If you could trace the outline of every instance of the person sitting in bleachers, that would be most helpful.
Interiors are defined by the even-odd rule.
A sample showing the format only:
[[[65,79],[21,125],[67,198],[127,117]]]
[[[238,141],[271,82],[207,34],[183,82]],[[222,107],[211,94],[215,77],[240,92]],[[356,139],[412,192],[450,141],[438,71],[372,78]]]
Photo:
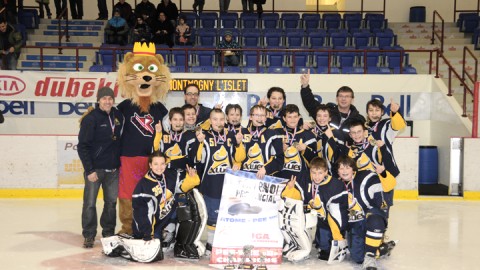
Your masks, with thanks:
[[[179,45],[186,45],[191,44],[190,38],[191,34],[191,30],[189,25],[187,24],[186,23],[186,17],[182,14],[179,18],[178,24],[176,28],[175,35],[176,33],[176,44]]]
[[[175,3],[174,3],[170,0],[162,0],[157,6],[156,13],[159,14],[162,12],[165,13],[166,16],[173,26],[175,26],[179,15],[178,9]]]
[[[133,30],[133,42],[150,42],[151,38],[151,30],[148,24],[144,21],[143,17],[137,17],[137,22]]]
[[[116,10],[117,8],[120,12],[120,16],[125,19],[130,27],[133,27],[135,24],[135,18],[131,5],[124,0],[120,0],[114,5],[113,9]]]
[[[174,28],[173,26],[167,18],[165,14],[166,13],[161,12],[160,13],[157,20],[153,22],[152,26],[153,30],[153,36],[152,41],[156,44],[166,44],[170,47],[173,47],[173,36]]]
[[[114,12],[114,16],[109,20],[105,29],[105,31],[107,35],[107,43],[110,44],[126,45],[128,41],[129,26],[128,25],[125,19],[124,19],[120,16],[120,12],[117,8]]]
[[[232,33],[231,31],[225,31],[223,39],[220,42],[217,47],[219,49],[229,49],[227,50],[222,50],[220,53],[223,59],[223,64],[226,66],[238,66],[239,64],[239,51],[233,49],[239,49],[240,47],[237,42],[233,40]]]

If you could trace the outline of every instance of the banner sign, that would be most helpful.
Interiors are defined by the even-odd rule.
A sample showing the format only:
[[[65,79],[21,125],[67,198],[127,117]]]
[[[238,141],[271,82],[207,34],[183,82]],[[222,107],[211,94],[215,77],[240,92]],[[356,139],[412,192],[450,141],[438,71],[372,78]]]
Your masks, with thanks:
[[[278,210],[277,203],[287,180],[279,178],[267,176],[262,180],[257,179],[254,173],[239,171],[233,171],[228,168],[225,177],[212,251],[210,259],[210,264],[226,264],[231,263],[238,265],[244,257],[244,250],[251,246],[251,259],[254,265],[263,264],[281,264],[282,258],[283,237],[278,224]]]
[[[185,87],[189,84],[197,84],[201,92],[248,92],[248,79],[172,79],[170,86],[171,91],[183,91]]]
[[[78,141],[76,138],[66,137],[58,137],[57,142],[57,157],[58,163],[57,168],[58,174],[58,187],[78,187],[84,185],[84,179],[83,175],[84,169],[77,152],[77,147]]]

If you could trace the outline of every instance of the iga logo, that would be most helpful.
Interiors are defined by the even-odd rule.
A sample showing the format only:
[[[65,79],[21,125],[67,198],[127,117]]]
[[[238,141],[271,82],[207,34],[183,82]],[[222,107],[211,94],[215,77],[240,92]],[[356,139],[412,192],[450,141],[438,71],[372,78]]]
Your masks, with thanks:
[[[16,77],[5,75],[1,76],[0,77],[0,96],[11,96],[19,94],[25,90],[26,86],[25,82],[22,80]]]

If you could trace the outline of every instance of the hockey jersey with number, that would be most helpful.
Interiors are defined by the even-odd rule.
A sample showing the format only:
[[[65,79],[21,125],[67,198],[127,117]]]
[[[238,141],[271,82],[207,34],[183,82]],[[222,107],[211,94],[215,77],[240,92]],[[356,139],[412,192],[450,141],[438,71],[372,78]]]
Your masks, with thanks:
[[[234,156],[238,153],[240,160],[245,156],[241,154],[242,149],[237,152],[235,133],[229,132],[225,129],[219,133],[211,129],[205,132],[205,140],[199,144],[196,157],[196,162],[201,168],[202,174],[199,189],[203,194],[209,197],[219,199],[221,198],[225,173],[227,169],[232,167],[236,161]]]
[[[316,142],[315,135],[311,131],[302,129],[285,127],[285,128],[276,130],[278,134],[281,134],[283,144],[286,145],[286,149],[284,152],[284,162],[282,170],[278,175],[278,177],[289,179],[293,176],[299,176],[302,171],[307,171],[309,162],[317,155],[316,148],[317,147]],[[302,151],[297,151],[296,145],[301,143],[306,145],[306,149]]]
[[[275,175],[282,170],[284,162],[284,156],[282,142],[282,137],[274,129],[269,129],[265,126],[257,127],[251,125],[242,131],[243,135],[243,139],[240,146],[246,155],[242,163],[241,170],[257,173],[261,167],[265,167],[266,173],[268,175]]]
[[[138,183],[136,186],[132,196],[133,220],[132,228],[134,237],[140,239],[148,240],[155,238],[161,239],[161,232],[162,228],[158,228],[162,220],[165,220],[172,210],[174,203],[174,197],[177,178],[177,172],[172,170],[167,170],[161,175],[157,175],[150,170]]]
[[[170,169],[178,170],[182,172],[186,171],[186,165],[192,167],[194,166],[196,150],[199,144],[195,143],[196,139],[195,132],[191,131],[187,131],[177,132],[171,130],[170,132],[157,132],[155,137],[154,146],[154,150],[158,150],[164,153],[169,158],[168,167]],[[184,174],[181,175],[184,177]]]

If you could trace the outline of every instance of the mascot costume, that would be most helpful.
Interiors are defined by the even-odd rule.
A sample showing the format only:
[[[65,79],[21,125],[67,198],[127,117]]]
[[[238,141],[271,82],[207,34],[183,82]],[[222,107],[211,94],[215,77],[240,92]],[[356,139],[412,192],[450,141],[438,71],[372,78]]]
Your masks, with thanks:
[[[138,181],[148,172],[148,156],[152,151],[155,134],[155,124],[162,120],[168,113],[167,109],[161,102],[165,101],[170,85],[170,72],[161,55],[157,54],[154,43],[149,44],[136,42],[133,49],[133,53],[129,52],[125,55],[123,63],[119,65],[118,81],[124,101],[116,107],[124,114],[125,122],[121,145],[121,163],[119,181],[119,215],[122,225],[120,233],[132,235],[132,194]]]

